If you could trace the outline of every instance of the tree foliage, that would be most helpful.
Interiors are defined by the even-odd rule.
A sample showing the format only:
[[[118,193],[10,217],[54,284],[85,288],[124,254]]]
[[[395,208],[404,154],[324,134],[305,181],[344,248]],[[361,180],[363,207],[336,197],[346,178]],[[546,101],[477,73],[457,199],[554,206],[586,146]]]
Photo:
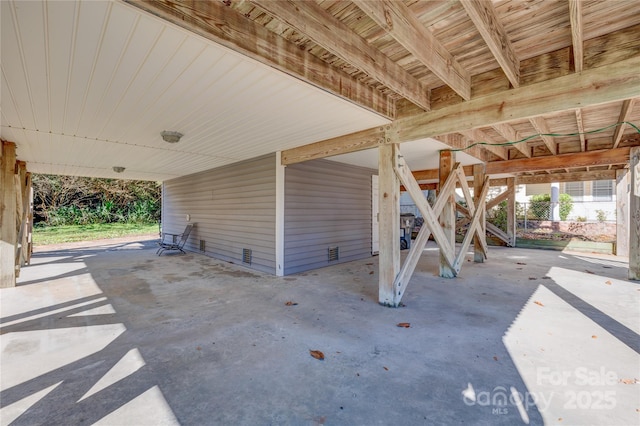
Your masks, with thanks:
[[[129,222],[138,223],[150,223],[156,221],[160,218],[161,201],[161,186],[155,182],[50,175],[34,174],[32,179],[34,191],[34,222],[49,225],[77,225],[97,223]]]
[[[549,214],[551,207],[551,194],[539,194],[531,197],[530,211],[531,213],[532,219],[540,219],[545,220],[549,218]],[[568,194],[564,193],[559,195],[559,212],[560,220],[565,221],[568,217],[573,208],[573,202],[572,197]]]

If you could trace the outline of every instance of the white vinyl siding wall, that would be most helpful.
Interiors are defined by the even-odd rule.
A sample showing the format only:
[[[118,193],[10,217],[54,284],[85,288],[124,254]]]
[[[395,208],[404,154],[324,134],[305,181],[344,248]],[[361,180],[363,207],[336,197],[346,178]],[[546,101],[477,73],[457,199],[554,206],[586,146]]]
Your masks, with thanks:
[[[186,224],[186,216],[190,214],[190,221],[197,223],[186,245],[187,250],[200,253],[200,239],[205,241],[205,255],[239,264],[268,273],[275,274],[275,155],[270,155],[167,181],[163,184],[163,206],[162,219],[164,232],[181,233]],[[243,262],[243,252],[244,248],[252,250],[252,261],[250,265]]]
[[[285,173],[285,208],[284,229],[285,275],[358,259],[371,256],[371,175],[376,174],[375,170],[352,166],[326,160],[316,160],[287,166]],[[339,247],[339,260],[329,262],[328,257],[329,247]]]

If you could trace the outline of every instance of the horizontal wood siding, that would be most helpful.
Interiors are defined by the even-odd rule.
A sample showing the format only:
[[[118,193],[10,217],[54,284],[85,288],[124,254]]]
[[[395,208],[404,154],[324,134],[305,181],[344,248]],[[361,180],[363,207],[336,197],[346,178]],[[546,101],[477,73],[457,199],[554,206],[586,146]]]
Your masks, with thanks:
[[[352,166],[326,160],[316,160],[287,166],[285,174],[285,212],[284,225],[285,275],[358,259],[371,256],[371,174],[377,174],[375,170]],[[328,247],[339,247],[339,261],[328,262]]]
[[[206,255],[239,264],[268,273],[275,274],[275,154],[167,181],[163,184],[163,229],[167,232],[181,232],[186,224],[186,214],[190,215],[191,222],[197,223],[186,245],[187,250],[200,253],[200,240],[205,240]],[[244,248],[252,250],[252,264],[243,264],[242,258]]]

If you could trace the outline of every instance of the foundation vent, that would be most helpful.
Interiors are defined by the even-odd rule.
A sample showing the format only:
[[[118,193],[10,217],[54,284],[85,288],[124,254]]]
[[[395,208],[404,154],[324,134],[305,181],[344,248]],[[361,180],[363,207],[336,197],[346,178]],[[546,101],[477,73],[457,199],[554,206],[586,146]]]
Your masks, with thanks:
[[[206,250],[205,240],[200,240],[199,247],[199,248],[201,252],[205,252]]]
[[[242,254],[242,262],[247,264],[251,264],[252,260],[252,250],[250,249],[248,249],[244,248]]]
[[[340,260],[339,259],[339,247],[335,246],[337,247],[329,247],[328,250],[328,262]]]

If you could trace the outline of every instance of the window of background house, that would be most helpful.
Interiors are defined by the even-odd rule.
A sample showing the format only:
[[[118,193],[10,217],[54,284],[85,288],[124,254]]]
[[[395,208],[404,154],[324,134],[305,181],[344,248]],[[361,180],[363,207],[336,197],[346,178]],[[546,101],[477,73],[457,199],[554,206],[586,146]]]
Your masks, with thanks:
[[[584,186],[583,182],[566,182],[565,185],[565,193],[569,194],[573,199],[575,201],[582,201],[584,196]]]
[[[613,180],[600,180],[593,182],[592,192],[594,201],[611,201],[613,193]]]

